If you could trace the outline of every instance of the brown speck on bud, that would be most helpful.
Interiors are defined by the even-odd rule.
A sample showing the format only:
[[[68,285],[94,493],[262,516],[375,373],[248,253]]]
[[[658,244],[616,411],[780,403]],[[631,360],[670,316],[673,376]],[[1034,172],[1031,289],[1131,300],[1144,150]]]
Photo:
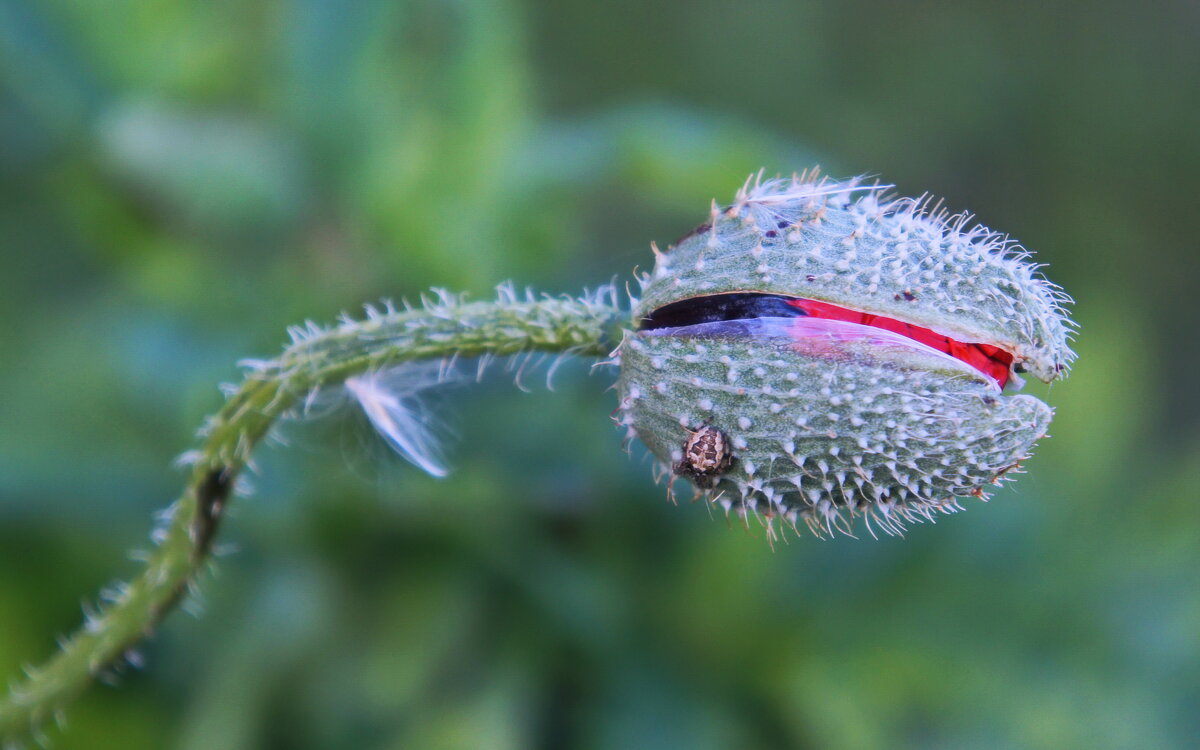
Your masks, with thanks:
[[[703,489],[711,488],[717,479],[730,468],[733,458],[728,438],[722,431],[710,425],[704,425],[699,429],[690,433],[683,446],[683,458],[673,466],[675,474],[690,477],[697,486]]]

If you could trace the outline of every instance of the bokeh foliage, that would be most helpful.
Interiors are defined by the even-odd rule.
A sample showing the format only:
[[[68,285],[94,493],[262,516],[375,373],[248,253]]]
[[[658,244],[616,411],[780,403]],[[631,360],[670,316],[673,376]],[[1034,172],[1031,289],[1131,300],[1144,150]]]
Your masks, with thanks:
[[[147,665],[90,694],[71,711],[59,748],[573,747],[1076,748],[1184,747],[1200,735],[1195,703],[1200,691],[1200,448],[1193,176],[1200,172],[1199,18],[1189,4],[922,3],[708,3],[313,0],[246,2],[0,0],[0,675],[12,675],[78,622],[80,598],[135,570],[124,551],[144,545],[153,512],[175,494],[180,476],[167,467],[219,400],[214,384],[237,377],[235,360],[277,351],[285,325],[440,285],[481,295],[505,277],[557,292],[628,277],[652,238],[668,244],[758,168],[787,172],[819,162],[836,175],[875,171],[910,193],[931,190],[1023,239],[1078,301],[1080,361],[1071,379],[1043,394],[1060,412],[1028,475],[982,506],[892,541],[798,540],[771,552],[759,531],[729,530],[698,506],[669,507],[636,445],[629,460],[609,419],[611,373],[569,364],[547,389],[519,392],[504,373],[455,394],[456,473],[436,481],[386,455],[359,421],[339,414],[285,429],[292,447],[265,452],[254,498],[239,504],[222,540],[238,549],[222,559],[197,619],[177,614],[142,652]]]

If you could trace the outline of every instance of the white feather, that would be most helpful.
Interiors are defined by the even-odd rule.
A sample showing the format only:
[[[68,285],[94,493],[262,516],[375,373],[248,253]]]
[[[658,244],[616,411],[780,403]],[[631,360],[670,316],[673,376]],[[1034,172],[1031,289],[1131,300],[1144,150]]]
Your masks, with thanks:
[[[453,371],[440,361],[411,363],[350,378],[345,381],[345,389],[357,401],[372,424],[394,450],[407,460],[435,477],[445,477],[449,472],[441,454],[441,447],[435,433],[437,424],[421,398],[423,392],[431,388],[457,379]]]

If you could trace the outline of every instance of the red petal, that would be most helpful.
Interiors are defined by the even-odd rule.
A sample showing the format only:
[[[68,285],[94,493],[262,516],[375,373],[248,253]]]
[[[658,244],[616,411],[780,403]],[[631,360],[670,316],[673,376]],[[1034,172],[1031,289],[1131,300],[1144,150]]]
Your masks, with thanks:
[[[852,310],[825,302],[807,299],[790,299],[787,303],[816,318],[842,321],[875,327],[897,333],[945,353],[970,365],[991,378],[1002,388],[1008,383],[1013,357],[1011,353],[993,345],[977,343],[963,343],[927,328],[883,316]]]

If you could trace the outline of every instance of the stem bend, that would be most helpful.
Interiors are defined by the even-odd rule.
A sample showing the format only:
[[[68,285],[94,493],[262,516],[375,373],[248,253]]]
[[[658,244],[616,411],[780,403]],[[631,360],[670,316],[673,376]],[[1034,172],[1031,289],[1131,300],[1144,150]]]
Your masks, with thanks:
[[[99,674],[154,631],[159,622],[184,598],[209,560],[211,547],[239,474],[250,465],[253,450],[275,423],[318,389],[339,385],[354,375],[415,360],[493,355],[500,356],[537,351],[600,357],[614,348],[630,316],[618,307],[615,289],[609,286],[576,298],[518,294],[510,284],[500,286],[495,301],[473,302],[437,290],[419,306],[368,308],[364,320],[345,319],[328,329],[311,323],[291,329],[292,342],[277,359],[247,362],[244,380],[200,430],[200,446],[185,456],[191,471],[182,494],[167,510],[165,524],[152,535],[157,544],[139,577],[115,588],[113,600],[93,615],[63,643],[60,651],[41,665],[28,668],[0,702],[0,748],[17,747],[37,734],[48,718],[55,716]]]

